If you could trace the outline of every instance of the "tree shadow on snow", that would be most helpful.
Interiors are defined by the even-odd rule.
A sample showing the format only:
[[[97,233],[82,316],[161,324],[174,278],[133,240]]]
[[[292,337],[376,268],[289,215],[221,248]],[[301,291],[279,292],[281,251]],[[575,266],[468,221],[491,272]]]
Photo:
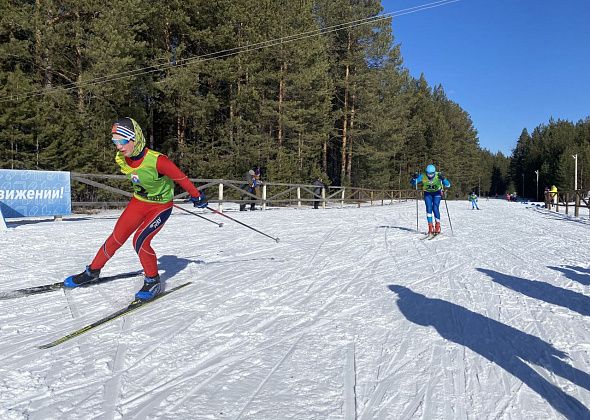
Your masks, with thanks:
[[[552,266],[548,266],[548,268],[561,272],[568,278],[579,283],[583,285],[590,285],[590,269],[580,267],[572,266],[562,266],[558,267]]]
[[[590,298],[582,294],[569,290],[554,286],[544,282],[529,280],[504,274],[491,270],[478,268],[477,270],[489,276],[495,282],[515,291],[536,299],[544,301],[548,303],[564,307],[585,316],[590,316]]]
[[[541,339],[447,301],[429,298],[400,285],[389,285],[389,289],[398,295],[397,305],[406,318],[418,325],[434,327],[441,337],[466,347],[501,367],[520,380],[537,393],[559,412],[568,418],[590,418],[590,411],[578,400],[547,380],[526,363],[530,363],[542,367],[590,391],[590,375],[573,367],[564,361],[566,354]]]

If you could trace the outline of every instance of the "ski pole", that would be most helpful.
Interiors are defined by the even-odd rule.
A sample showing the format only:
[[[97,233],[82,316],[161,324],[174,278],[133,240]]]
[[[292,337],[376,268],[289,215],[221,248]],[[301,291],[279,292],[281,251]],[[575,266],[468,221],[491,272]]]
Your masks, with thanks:
[[[419,213],[418,194],[418,190],[417,181],[415,186],[416,188],[416,230],[419,231]]]
[[[222,216],[227,218],[243,226],[263,235],[273,240],[278,243],[279,242],[279,238],[278,237],[276,238],[269,235],[254,228],[227,215],[223,213],[208,206],[206,208],[215,213]]]
[[[193,215],[210,222],[215,224],[219,226],[219,227],[223,227],[223,223],[219,223],[205,217],[189,210],[183,208],[175,204],[173,204],[174,207],[188,213]]]
[[[454,234],[451,221],[450,214],[448,208],[448,206],[446,196],[446,191],[443,189],[445,205],[447,213],[447,215],[449,220],[449,224],[451,231],[451,233],[454,237]]]

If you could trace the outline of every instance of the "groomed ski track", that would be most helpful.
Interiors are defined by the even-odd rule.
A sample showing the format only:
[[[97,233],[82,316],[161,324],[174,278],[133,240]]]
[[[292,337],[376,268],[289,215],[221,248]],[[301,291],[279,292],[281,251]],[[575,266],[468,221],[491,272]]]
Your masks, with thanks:
[[[443,202],[443,237],[430,241],[418,240],[415,201],[361,208],[295,209],[227,213],[239,220],[280,239],[280,244],[225,219],[223,229],[176,210],[152,245],[159,255],[162,278],[171,287],[191,280],[193,284],[144,309],[49,350],[35,348],[127,305],[142,282],[141,275],[83,289],[59,291],[0,301],[0,419],[535,419],[590,418],[590,258],[588,217],[576,219],[523,204],[499,200],[479,201],[482,211],[471,211],[467,201],[448,201],[454,232],[452,236]],[[0,292],[54,282],[82,270],[111,231],[119,211],[52,222],[9,223],[9,230],[0,234]],[[106,276],[141,269],[129,241],[102,271]],[[419,203],[420,231],[426,230],[423,203]],[[211,219],[222,219],[205,211]]]

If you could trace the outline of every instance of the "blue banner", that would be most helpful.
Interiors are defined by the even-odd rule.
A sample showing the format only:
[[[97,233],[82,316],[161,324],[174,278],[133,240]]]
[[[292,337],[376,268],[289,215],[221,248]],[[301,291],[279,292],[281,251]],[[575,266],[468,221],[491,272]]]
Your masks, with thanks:
[[[0,207],[5,218],[64,215],[71,214],[70,172],[46,171],[12,170],[0,169]]]

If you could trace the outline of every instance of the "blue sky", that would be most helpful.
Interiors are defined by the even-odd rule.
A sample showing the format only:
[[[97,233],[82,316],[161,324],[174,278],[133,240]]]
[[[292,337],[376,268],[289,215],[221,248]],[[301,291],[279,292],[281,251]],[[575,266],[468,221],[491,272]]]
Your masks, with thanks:
[[[577,121],[590,115],[590,0],[462,0],[443,6],[394,18],[392,25],[396,44],[400,44],[405,67],[416,77],[423,73],[431,86],[442,84],[449,98],[458,103],[471,117],[478,134],[481,146],[494,152],[500,151],[510,155],[523,128],[532,129],[542,123],[548,122],[551,117]],[[429,3],[433,0],[381,0],[385,13]]]

